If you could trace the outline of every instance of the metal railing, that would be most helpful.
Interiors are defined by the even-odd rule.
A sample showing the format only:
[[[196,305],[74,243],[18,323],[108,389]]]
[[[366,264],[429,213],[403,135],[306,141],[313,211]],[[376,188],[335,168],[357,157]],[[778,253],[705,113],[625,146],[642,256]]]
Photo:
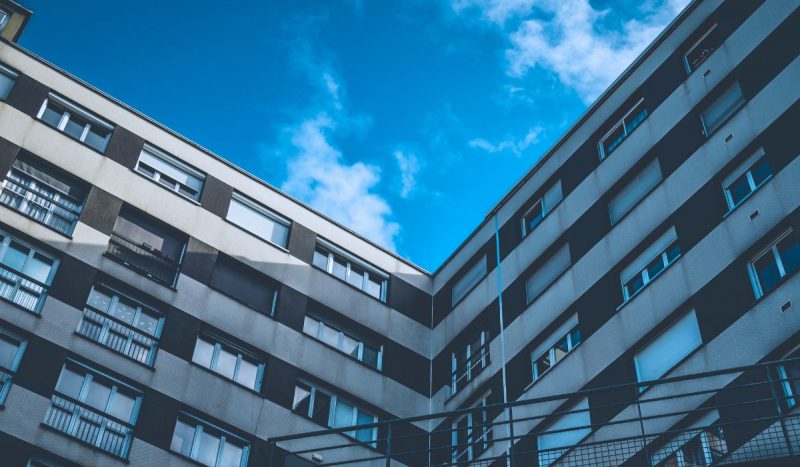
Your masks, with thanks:
[[[54,191],[48,191],[43,183],[16,171],[9,174],[3,183],[3,189],[0,195],[0,203],[13,209],[66,235],[70,235],[80,215],[81,205],[80,201]]]
[[[111,316],[86,308],[77,329],[78,334],[142,363],[152,367],[157,349],[158,340],[144,333],[130,325]]]
[[[462,389],[470,381],[491,363],[489,348],[489,343],[487,342],[470,355],[464,362],[464,364],[457,367],[455,371],[451,373],[451,395],[454,395]]]
[[[147,246],[136,243],[118,234],[112,232],[106,254],[117,261],[155,281],[173,287],[180,265],[178,261],[159,254]]]
[[[503,465],[522,466],[621,466],[721,465],[789,458],[800,454],[800,395],[795,393],[800,381],[783,368],[800,368],[800,359],[794,358],[747,366],[593,389],[401,419],[384,420],[376,423],[281,436],[270,439],[270,466],[319,465],[374,465],[445,466]],[[485,410],[490,427],[476,426],[477,433],[492,430],[492,445],[477,450],[479,455],[463,457],[471,443],[458,443],[460,439],[481,439],[460,436],[456,431],[465,427],[453,424],[468,414],[480,421]],[[377,448],[343,437],[343,432],[378,427]],[[513,408],[513,420],[506,419],[507,408]],[[429,433],[420,426],[434,426]],[[307,463],[314,456],[314,464]]]
[[[0,407],[2,407],[4,403],[11,385],[13,381],[13,374],[10,370],[0,367]]]
[[[0,264],[0,298],[11,302],[36,313],[38,312],[47,292],[47,285]]]
[[[132,425],[116,420],[105,414],[77,401],[55,394],[51,397],[51,404],[45,416],[44,425],[119,457],[127,458],[132,438],[133,429]]]

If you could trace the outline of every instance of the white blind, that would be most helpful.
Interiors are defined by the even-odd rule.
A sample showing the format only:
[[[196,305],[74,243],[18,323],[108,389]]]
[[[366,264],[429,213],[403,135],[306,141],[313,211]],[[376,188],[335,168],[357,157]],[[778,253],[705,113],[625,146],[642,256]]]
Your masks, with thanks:
[[[674,227],[671,227],[649,247],[627,266],[623,270],[620,275],[621,283],[625,284],[635,275],[641,271],[648,263],[660,254],[671,244],[677,239],[677,234]]]
[[[537,358],[543,354],[546,351],[552,347],[572,329],[578,324],[578,315],[574,314],[567,320],[546,339],[532,350],[531,355],[533,359]]]
[[[181,183],[194,189],[199,193],[202,189],[203,181],[204,177],[195,171],[187,168],[165,156],[160,154],[152,148],[146,147],[142,151],[139,160],[150,166],[159,172]]]
[[[614,197],[609,204],[609,212],[612,224],[616,223],[623,216],[628,212],[640,201],[644,198],[647,193],[660,182],[662,178],[662,174],[658,160],[655,159],[637,174],[630,183],[617,194]]]
[[[476,284],[487,274],[487,258],[485,254],[481,259],[466,272],[463,277],[454,284],[452,290],[452,305],[454,305],[460,301],[472,288]]]
[[[527,303],[529,303],[544,291],[556,278],[560,274],[566,270],[570,265],[571,261],[569,249],[569,245],[567,243],[561,248],[527,279],[526,284],[526,291]]]
[[[227,215],[228,220],[259,237],[285,248],[288,240],[288,232],[289,228],[288,224],[281,221],[267,213],[265,208],[257,206],[234,193]]]
[[[699,328],[694,309],[683,316],[669,328],[658,336],[634,357],[638,381],[655,380],[663,376],[691,352],[702,344]]]

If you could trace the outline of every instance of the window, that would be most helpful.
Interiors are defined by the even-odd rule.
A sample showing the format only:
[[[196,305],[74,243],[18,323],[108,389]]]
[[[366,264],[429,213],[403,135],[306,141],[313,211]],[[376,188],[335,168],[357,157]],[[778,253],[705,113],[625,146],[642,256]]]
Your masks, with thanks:
[[[493,431],[487,408],[487,401],[489,396],[486,396],[471,408],[472,410],[463,415],[452,424],[451,436],[452,440],[452,465],[463,466],[476,459],[493,444]]]
[[[451,305],[454,306],[464,298],[487,274],[487,258],[484,254],[480,259],[465,272],[462,277],[455,282],[452,287],[451,298]]]
[[[793,230],[789,230],[782,235],[768,247],[757,254],[748,265],[748,270],[756,298],[760,297],[777,287],[781,280],[797,271],[800,266],[800,241]]]
[[[44,300],[47,290],[55,272],[57,261],[51,257],[23,243],[0,231],[0,298],[7,300],[31,311],[38,313]]]
[[[227,220],[263,239],[285,249],[287,245],[290,221],[276,214],[265,207],[234,192],[227,215]]]
[[[632,298],[647,285],[653,281],[675,261],[681,255],[680,247],[677,241],[676,230],[672,227],[659,238],[623,270],[620,275],[625,303]]]
[[[243,439],[229,432],[187,414],[182,413],[177,420],[170,446],[170,450],[204,465],[212,467],[246,467],[249,453],[249,444]]]
[[[658,159],[655,159],[633,177],[629,183],[612,198],[609,204],[609,213],[612,226],[619,221],[623,216],[629,212],[655,188],[662,181],[662,174]]]
[[[565,335],[559,338],[556,343],[543,352],[532,354],[532,366],[533,382],[537,381],[546,372],[560,361],[581,343],[581,336],[579,327],[576,325]]]
[[[702,344],[702,340],[694,309],[680,318],[646,345],[633,357],[637,375],[638,382],[657,380],[670,371],[681,361]],[[641,385],[640,390],[647,389]]]
[[[13,164],[2,183],[2,191],[0,195],[0,203],[65,235],[71,235],[78,220],[88,189],[86,185],[60,171],[52,169],[32,159],[20,156]]]
[[[141,401],[141,393],[130,386],[69,360],[64,366],[59,377],[44,423],[54,429],[122,458],[127,458],[133,434],[133,430]]]
[[[681,434],[679,443],[694,433],[686,442],[681,445],[661,462],[655,465],[662,467],[695,467],[716,465],[728,454],[728,449],[724,434],[722,427],[716,426],[711,426],[695,434],[696,431]]]
[[[684,62],[687,73],[690,74],[698,68],[723,42],[723,38],[716,23],[714,24],[688,49],[684,57]]]
[[[528,305],[546,290],[545,289],[555,281],[562,273],[568,269],[571,263],[569,248],[568,244],[565,244],[539,267],[535,271],[526,281],[526,296]]]
[[[10,333],[6,332],[0,328],[0,407],[3,406],[10,390],[12,383],[26,346],[26,342]]]
[[[352,336],[340,330],[336,327],[307,315],[304,320],[303,332],[332,347],[379,371],[382,371],[382,362],[383,346],[375,346],[367,344],[362,340]]]
[[[563,198],[563,196],[560,179],[546,190],[544,195],[537,199],[531,207],[525,214],[522,219],[522,236],[524,237],[535,229],[543,220],[558,204]]]
[[[186,236],[150,217],[128,207],[124,205],[117,219],[106,251],[107,255],[139,273],[157,282],[170,287],[174,286],[187,241]]]
[[[726,177],[723,181],[723,187],[726,199],[730,210],[732,210],[740,204],[772,177],[772,171],[770,166],[764,155],[763,149],[759,149]]]
[[[9,20],[11,16],[11,13],[4,9],[0,9],[0,31],[4,30],[8,24]]]
[[[326,242],[317,244],[314,254],[313,264],[317,267],[382,301],[386,302],[387,292],[388,274],[378,270],[358,260]]]
[[[5,101],[8,97],[18,77],[18,73],[8,67],[0,64],[0,100]],[[0,32],[3,29],[8,17],[1,9],[0,12]]]
[[[164,320],[163,315],[154,307],[120,292],[102,283],[98,283],[93,286],[77,329],[77,333],[87,338],[139,362],[152,367],[154,364],[158,343]]]
[[[146,143],[139,157],[135,170],[171,190],[194,201],[199,201],[205,179],[205,175],[174,157]]]
[[[611,129],[601,139],[598,145],[601,159],[609,156],[649,115],[644,103],[644,99],[640,99],[618,122],[613,125]]]
[[[272,279],[260,272],[226,255],[219,254],[211,277],[210,286],[214,289],[251,308],[268,316],[273,316],[277,300],[279,284],[275,283]]]
[[[42,105],[38,114],[38,119],[77,140],[86,144],[102,153],[106,148],[114,129],[113,125],[103,120],[84,109],[55,94],[50,93]]]
[[[335,428],[339,428],[366,424],[377,423],[378,417],[340,398],[334,394],[302,381],[297,381],[292,408],[294,412],[309,418],[319,425]],[[377,438],[377,427],[369,427],[343,433],[359,441],[370,443],[374,448]]]
[[[796,354],[790,358],[791,360],[777,367],[778,379],[783,396],[782,398],[786,408],[793,408],[798,402],[797,398],[800,396],[800,362]]]
[[[584,398],[568,410],[542,433],[537,436],[538,454],[538,465],[544,467],[554,463],[574,446],[589,435],[592,431],[589,408],[588,398]]]
[[[461,389],[478,374],[489,365],[490,361],[488,332],[484,330],[479,333],[475,339],[469,342],[466,346],[451,354],[451,394],[455,394]]]
[[[264,367],[263,361],[255,356],[211,335],[200,335],[197,339],[192,361],[248,388],[256,391],[260,390]]]
[[[701,111],[700,116],[703,130],[705,135],[709,136],[721,126],[738,110],[746,103],[740,86],[738,82],[734,82]]]

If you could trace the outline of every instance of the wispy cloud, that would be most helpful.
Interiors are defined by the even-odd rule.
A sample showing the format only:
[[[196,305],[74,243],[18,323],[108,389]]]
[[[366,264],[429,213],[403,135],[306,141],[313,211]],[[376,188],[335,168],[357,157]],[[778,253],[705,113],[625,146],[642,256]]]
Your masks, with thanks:
[[[529,129],[524,138],[518,139],[509,138],[496,143],[492,143],[485,139],[481,138],[472,139],[468,144],[472,148],[480,149],[489,153],[496,153],[509,151],[516,155],[520,155],[528,148],[539,141],[544,129],[541,125]]]
[[[416,177],[420,169],[420,164],[415,154],[406,152],[399,150],[395,150],[393,155],[400,171],[401,183],[401,189],[400,196],[403,198],[408,198],[415,189],[417,182]]]
[[[473,8],[479,9],[484,19],[497,24],[502,25],[509,19],[513,17],[529,13],[537,0],[451,0],[451,6],[456,13],[460,13]]]

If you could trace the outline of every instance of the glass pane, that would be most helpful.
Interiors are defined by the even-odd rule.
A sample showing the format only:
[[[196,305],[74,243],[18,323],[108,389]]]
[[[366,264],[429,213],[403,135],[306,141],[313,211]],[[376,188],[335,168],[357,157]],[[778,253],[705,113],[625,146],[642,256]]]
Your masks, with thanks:
[[[318,334],[319,330],[319,321],[316,320],[308,316],[307,315],[304,319],[303,332],[311,336],[316,338]]]
[[[686,55],[686,60],[688,67],[688,71],[691,73],[711,55],[716,48],[717,41],[714,33],[716,29],[710,33]]]
[[[347,427],[353,425],[354,415],[354,407],[351,405],[341,401],[337,401],[335,408],[333,423],[332,427],[336,428],[341,427]]]
[[[100,289],[94,288],[91,292],[89,297],[87,301],[87,305],[101,311],[107,312],[111,301],[111,296],[104,291]]]
[[[555,363],[559,361],[569,352],[569,348],[567,338],[565,337],[555,346],[554,351],[554,355]]]
[[[751,193],[751,188],[748,180],[746,174],[744,174],[738,178],[729,186],[728,190],[732,201],[734,206],[739,204],[745,197]]]
[[[339,348],[339,331],[326,325],[325,325],[323,329],[321,340],[326,343],[336,348]]]
[[[23,272],[30,277],[42,283],[46,282],[51,270],[54,261],[45,256],[35,252],[33,256],[25,265]]]
[[[356,434],[356,438],[361,441],[374,441],[376,438],[376,428],[367,428],[363,429],[357,430]],[[358,410],[357,421],[356,425],[361,425],[365,424],[374,423],[375,419],[372,415],[361,410]]]
[[[0,367],[7,369],[12,369],[12,365],[16,357],[19,347],[18,343],[5,336],[0,335]]]
[[[535,363],[536,371],[539,377],[546,371],[551,367],[549,351],[543,354]]]
[[[779,281],[781,276],[773,255],[772,251],[768,251],[754,262],[754,267],[763,293],[766,293],[774,288]]]
[[[383,283],[383,279],[376,277],[370,274],[366,282],[366,287],[365,291],[370,295],[376,298],[381,299],[381,292]]]
[[[15,242],[11,242],[2,260],[3,264],[17,271],[22,271],[28,256],[29,249]]]
[[[226,440],[226,443],[224,447],[219,466],[222,467],[238,467],[241,465],[243,450],[243,448],[235,445]]]
[[[200,338],[198,338],[192,359],[194,362],[199,364],[207,368],[211,368],[211,363],[213,355],[214,349],[214,345]]]
[[[171,443],[170,448],[172,451],[177,452],[185,456],[190,456],[192,445],[195,432],[195,426],[190,425],[182,421],[178,420],[176,424]]]
[[[87,122],[83,119],[77,116],[73,113],[74,114],[70,114],[69,119],[64,130],[64,132],[73,137],[77,139],[80,139],[86,126]]]
[[[341,258],[334,257],[332,274],[337,277],[341,279],[346,279],[347,266],[347,262]]]
[[[314,254],[313,263],[316,266],[324,270],[327,270],[328,257],[328,253],[320,250],[315,250]]]
[[[758,163],[751,169],[751,173],[755,184],[758,186],[762,184],[771,174],[771,169],[767,160],[763,160]]]
[[[778,249],[784,269],[787,275],[792,274],[800,268],[800,244],[794,236],[790,235],[778,243]]]
[[[137,304],[129,301],[121,297],[115,309],[110,312],[111,315],[124,322],[130,324],[133,322],[136,311]]]
[[[196,460],[208,466],[215,466],[220,443],[220,438],[203,431],[200,435],[199,443]]]
[[[317,423],[324,426],[328,426],[331,399],[329,395],[320,391],[316,391],[314,403],[313,405],[311,418]]]
[[[59,392],[74,399],[78,399],[79,394],[84,381],[84,375],[75,372],[68,368],[64,368],[61,373],[56,389]]]
[[[48,102],[48,104],[41,118],[41,120],[55,127],[57,127],[61,119],[63,112],[61,109],[54,108],[52,103]]]
[[[604,155],[607,156],[611,154],[616,148],[625,138],[626,134],[622,124],[620,124],[607,136],[603,142]]]
[[[298,383],[295,388],[292,410],[305,416],[308,416],[310,403],[311,388],[307,385],[302,383]]]
[[[85,401],[89,405],[103,411],[105,411],[111,392],[111,387],[103,383],[94,380],[90,382]]]
[[[128,395],[117,392],[112,399],[108,412],[111,415],[126,422],[130,421],[135,403],[135,398],[128,396]]]
[[[650,280],[653,280],[657,274],[661,272],[665,268],[664,260],[660,254],[659,257],[654,260],[650,263],[646,267]]]
[[[85,142],[89,145],[101,151],[104,151],[109,138],[111,133],[108,129],[100,127],[92,126],[89,131],[86,137]]]
[[[350,273],[347,278],[347,281],[354,286],[359,289],[363,289],[364,275],[364,270],[354,265],[351,265],[351,269]]]
[[[256,386],[258,374],[258,370],[259,366],[252,362],[243,359],[240,365],[237,382],[249,388],[256,390],[257,388]]]
[[[644,286],[644,280],[642,274],[638,274],[626,284],[626,289],[627,287],[629,297],[634,294]]]
[[[358,358],[358,341],[344,334],[343,338],[343,342],[341,350],[347,354],[353,357]]]
[[[578,345],[581,341],[581,337],[580,330],[578,327],[571,332],[571,344],[573,348]]]
[[[220,350],[215,370],[222,375],[230,379],[233,379],[236,367],[238,356],[223,348]]]
[[[362,361],[366,364],[374,368],[378,368],[378,364],[379,350],[365,344],[363,347],[362,357]]]
[[[679,244],[675,243],[667,250],[667,259],[668,263],[672,263],[680,254],[680,248]]]
[[[641,124],[647,116],[647,110],[643,107],[642,103],[638,108],[631,113],[626,119],[627,133],[629,134]]]
[[[151,311],[142,310],[139,316],[134,324],[134,326],[146,333],[150,335],[155,336],[158,328],[159,318],[155,315],[150,312]]]
[[[543,207],[541,201],[536,203],[536,204],[526,216],[525,220],[526,222],[526,229],[528,233],[534,230],[544,218],[543,213]]]

